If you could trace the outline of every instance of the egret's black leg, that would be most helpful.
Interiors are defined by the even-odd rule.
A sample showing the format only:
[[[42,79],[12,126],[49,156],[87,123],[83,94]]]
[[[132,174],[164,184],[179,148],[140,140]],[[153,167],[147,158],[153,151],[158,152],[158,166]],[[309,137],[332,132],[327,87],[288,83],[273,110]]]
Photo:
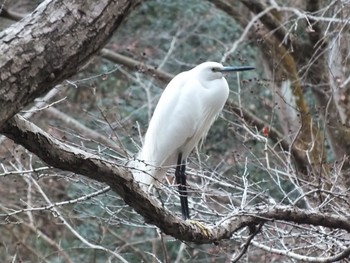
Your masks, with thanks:
[[[185,161],[184,161],[181,166],[182,181],[181,184],[183,188],[183,194],[184,202],[183,200],[184,206],[184,216],[185,220],[188,219],[190,219],[190,215],[188,203],[188,194],[187,190],[186,175],[186,165]]]
[[[180,196],[182,215],[184,219],[185,220],[190,218],[189,211],[187,195],[186,179],[186,175],[185,172],[186,166],[184,162],[183,164],[182,158],[182,154],[180,153],[179,152],[178,159],[175,173],[176,181],[177,185],[178,183],[178,189]]]

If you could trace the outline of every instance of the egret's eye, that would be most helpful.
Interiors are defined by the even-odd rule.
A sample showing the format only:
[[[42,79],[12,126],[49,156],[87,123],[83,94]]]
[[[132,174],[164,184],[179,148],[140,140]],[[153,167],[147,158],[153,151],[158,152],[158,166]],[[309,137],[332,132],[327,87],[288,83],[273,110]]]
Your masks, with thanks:
[[[212,73],[213,72],[216,72],[217,70],[217,69],[213,67],[214,68],[211,68]]]

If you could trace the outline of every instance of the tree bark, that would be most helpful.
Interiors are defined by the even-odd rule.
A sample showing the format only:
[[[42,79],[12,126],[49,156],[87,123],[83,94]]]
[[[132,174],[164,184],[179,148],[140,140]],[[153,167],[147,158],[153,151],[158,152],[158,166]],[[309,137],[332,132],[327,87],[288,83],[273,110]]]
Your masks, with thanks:
[[[0,33],[0,104],[2,108],[0,112],[0,126],[36,98],[48,91],[55,85],[75,74],[89,59],[103,47],[113,32],[136,5],[143,0],[132,1],[124,0],[119,1],[107,0],[95,1],[73,0],[69,1],[59,0],[46,0],[31,14]]]

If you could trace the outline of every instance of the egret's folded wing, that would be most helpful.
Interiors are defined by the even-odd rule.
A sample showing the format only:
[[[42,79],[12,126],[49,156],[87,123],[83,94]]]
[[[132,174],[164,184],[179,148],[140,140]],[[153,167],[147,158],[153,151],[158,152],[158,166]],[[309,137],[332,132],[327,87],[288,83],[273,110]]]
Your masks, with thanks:
[[[188,72],[183,72],[177,76],[168,84],[159,101],[153,115],[146,134],[143,150],[143,158],[149,161],[156,166],[169,165],[175,165],[177,156],[181,147],[188,147],[193,149],[194,146],[186,144],[194,136],[198,123],[201,109],[198,104],[198,98],[195,86],[200,84],[190,80],[184,75]]]

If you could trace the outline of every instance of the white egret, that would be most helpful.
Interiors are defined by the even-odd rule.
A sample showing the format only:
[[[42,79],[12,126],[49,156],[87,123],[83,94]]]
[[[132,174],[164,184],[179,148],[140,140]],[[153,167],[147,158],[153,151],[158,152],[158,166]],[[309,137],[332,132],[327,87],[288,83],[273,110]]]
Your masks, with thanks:
[[[165,89],[156,107],[144,139],[144,144],[132,166],[134,167],[133,173],[134,179],[142,185],[147,187],[162,179],[170,167],[176,167],[175,175],[179,193],[183,218],[190,219],[187,196],[185,168],[187,159],[192,150],[197,146],[199,142],[205,138],[211,125],[221,111],[229,95],[229,88],[223,73],[229,72],[251,70],[255,67],[244,66],[242,67],[225,67],[219,63],[213,62],[205,62],[188,71],[180,73],[172,79]]]

